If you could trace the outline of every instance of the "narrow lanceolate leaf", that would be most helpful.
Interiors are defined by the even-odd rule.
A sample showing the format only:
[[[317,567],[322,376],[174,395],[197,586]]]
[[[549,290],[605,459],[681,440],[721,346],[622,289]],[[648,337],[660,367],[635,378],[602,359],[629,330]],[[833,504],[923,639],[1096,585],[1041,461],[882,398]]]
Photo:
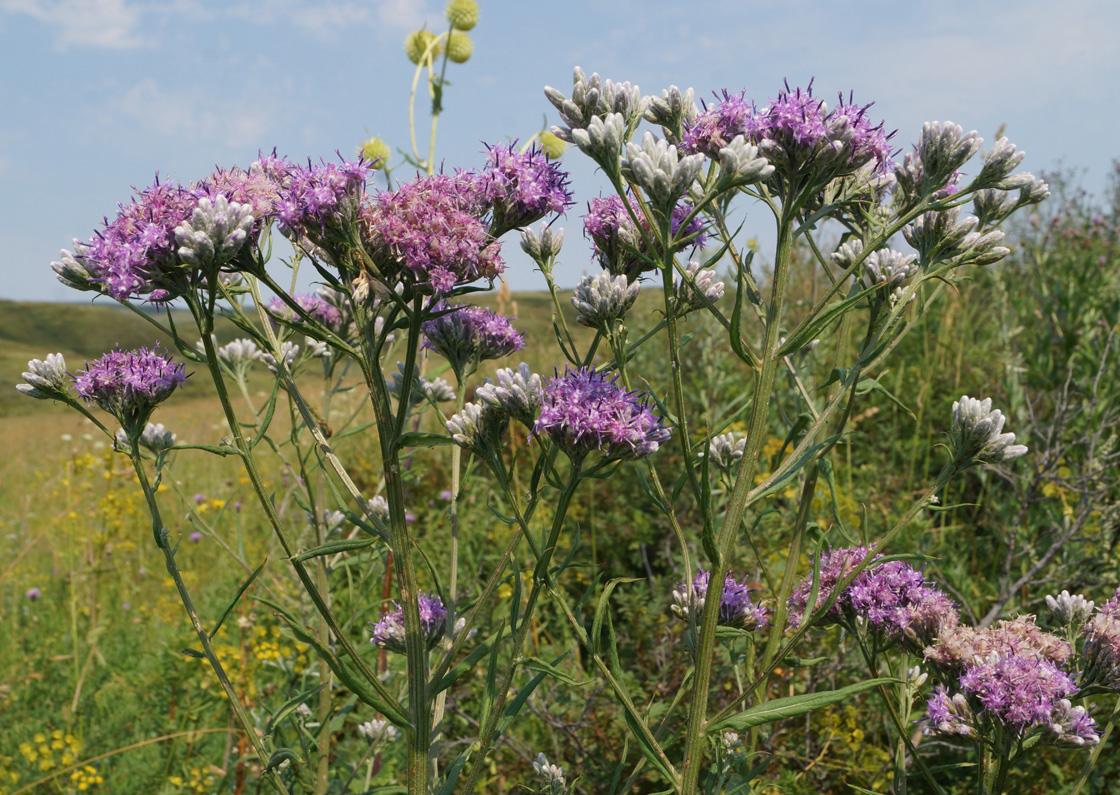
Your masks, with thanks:
[[[781,346],[777,353],[778,358],[797,352],[813,339],[818,337],[827,326],[841,317],[845,312],[866,299],[867,295],[876,288],[870,288],[843,300],[821,308],[804,320],[800,326],[791,334]]]
[[[403,434],[398,438],[396,446],[398,450],[406,448],[419,447],[430,447],[447,445],[451,445],[455,443],[451,437],[445,434],[441,434],[422,432],[408,432]]]
[[[315,557],[329,555],[362,549],[372,545],[377,542],[377,538],[364,537],[366,538],[343,539],[332,541],[309,549],[292,558],[292,562],[302,562]]]
[[[321,684],[301,693],[285,702],[268,721],[265,728],[265,736],[269,735],[281,722],[294,712],[302,704],[326,687],[326,684]]]
[[[213,639],[220,628],[240,599],[244,593],[260,573],[263,569],[267,562],[267,557],[249,576],[242,584],[231,600],[224,609],[213,629],[209,634],[209,638]]]
[[[712,724],[708,728],[709,733],[728,729],[742,731],[784,719],[799,716],[835,704],[874,687],[891,684],[897,684],[898,680],[891,678],[878,678],[854,684],[837,690],[812,693],[771,700]]]

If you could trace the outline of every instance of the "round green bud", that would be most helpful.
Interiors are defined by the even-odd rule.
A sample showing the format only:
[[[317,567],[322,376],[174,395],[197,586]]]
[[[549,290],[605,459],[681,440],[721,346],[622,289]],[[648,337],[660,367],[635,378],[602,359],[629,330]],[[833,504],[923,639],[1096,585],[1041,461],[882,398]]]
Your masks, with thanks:
[[[446,8],[446,18],[454,28],[460,31],[468,31],[474,28],[477,23],[479,14],[479,7],[475,0],[450,0]]]
[[[450,33],[447,44],[447,55],[450,60],[455,63],[464,63],[470,58],[473,52],[473,43],[468,34],[460,32]]]
[[[426,29],[420,29],[409,34],[405,41],[405,52],[412,63],[419,65],[427,52],[428,48],[436,37],[432,32]],[[431,54],[433,58],[440,54],[443,45],[438,45],[432,48]]]
[[[359,154],[366,161],[368,161],[369,167],[374,170],[379,170],[383,169],[387,166],[390,153],[389,147],[385,141],[376,136],[368,139],[359,147]]]
[[[567,147],[567,143],[550,132],[545,131],[540,134],[538,139],[541,148],[548,159],[553,160],[560,158],[565,152]]]

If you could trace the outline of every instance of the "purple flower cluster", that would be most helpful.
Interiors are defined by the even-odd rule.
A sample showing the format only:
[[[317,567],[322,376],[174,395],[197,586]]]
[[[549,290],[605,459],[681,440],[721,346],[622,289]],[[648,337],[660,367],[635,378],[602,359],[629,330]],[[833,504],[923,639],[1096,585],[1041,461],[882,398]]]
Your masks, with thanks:
[[[281,229],[287,232],[306,232],[314,237],[325,234],[329,228],[349,217],[355,217],[363,198],[369,168],[363,161],[349,162],[344,160],[340,163],[326,162],[316,165],[309,162],[307,167],[289,165],[284,174],[276,210]],[[276,168],[280,167],[283,161],[277,161]]]
[[[1082,652],[1086,662],[1083,678],[1085,685],[1092,684],[1109,690],[1120,691],[1120,588],[1118,588],[1112,598],[1099,607],[1096,613],[1085,626],[1083,632],[1084,642]]]
[[[118,300],[124,300],[134,296],[147,295],[153,300],[164,300],[171,296],[172,279],[175,275],[176,228],[189,218],[199,199],[192,191],[174,182],[161,182],[157,176],[155,183],[142,191],[128,205],[120,205],[116,218],[111,222],[106,218],[103,227],[86,244],[78,246],[77,257],[93,281],[100,284],[102,290]]]
[[[479,219],[484,211],[472,178],[468,175],[433,175],[405,184],[395,191],[382,193],[361,211],[363,240],[380,273],[377,279],[392,284],[406,279],[415,285],[428,286],[437,293],[447,293],[457,284],[484,278],[492,281],[504,271],[504,263],[500,255],[500,243],[492,239],[486,225]]]
[[[214,200],[220,195],[226,196],[227,200],[252,207],[253,218],[260,219],[274,215],[280,198],[280,181],[258,167],[251,167],[248,172],[235,167],[231,169],[217,169],[197,185],[197,192],[200,198],[204,196]],[[276,159],[276,163],[286,162]],[[282,176],[283,172],[276,172]]]
[[[525,343],[523,335],[512,326],[510,319],[487,308],[477,306],[440,304],[435,308],[443,313],[421,325],[426,337],[424,347],[435,351],[446,358],[460,377],[472,372],[479,362],[509,355],[522,349]]]
[[[841,100],[830,112],[824,102],[813,97],[811,81],[807,89],[785,87],[767,106],[759,109],[741,94],[731,95],[725,90],[721,101],[706,109],[686,128],[682,140],[682,151],[701,152],[713,158],[738,135],[743,135],[748,142],[758,145],[765,156],[777,165],[784,163],[795,167],[823,156],[832,159],[841,154],[847,167],[856,168],[874,160],[880,172],[890,169],[890,138],[894,135],[884,133],[882,122],[874,126],[867,114],[870,104],[861,106]]]
[[[943,669],[951,671],[959,671],[978,657],[985,658],[994,653],[1001,656],[1012,655],[1044,659],[1058,666],[1065,665],[1072,655],[1072,648],[1069,643],[1055,635],[1045,632],[1035,624],[1033,616],[1021,616],[1010,620],[1001,620],[989,627],[975,628],[955,623],[945,625],[938,635],[936,644],[927,648],[924,654],[926,660]]]
[[[1072,676],[1050,661],[1038,657],[993,653],[984,658],[977,658],[965,668],[959,679],[959,692],[951,697],[946,687],[940,686],[927,701],[929,732],[974,737],[983,732],[984,721],[995,721],[1019,740],[1034,729],[1042,729],[1050,742],[1076,747],[1092,746],[1100,742],[1095,722],[1084,707],[1074,707],[1068,698],[1079,690]]]
[[[335,332],[341,331],[343,326],[343,316],[340,310],[326,300],[320,295],[312,294],[298,294],[291,297],[303,310],[315,320]],[[288,322],[299,322],[300,318],[296,314],[281,298],[277,297],[269,303],[268,308],[271,313]]]
[[[510,230],[525,227],[551,213],[561,214],[571,203],[571,193],[567,187],[567,175],[556,162],[549,160],[543,152],[535,147],[523,153],[517,152],[514,146],[497,145],[490,148],[485,168],[477,175],[475,182],[479,197],[490,209],[492,217],[491,234],[496,238]]]
[[[926,646],[937,637],[943,626],[954,625],[958,622],[956,606],[941,590],[924,578],[921,572],[903,561],[875,562],[884,556],[877,555],[871,566],[860,573],[838,597],[826,615],[826,621],[841,622],[858,618],[865,620],[874,630],[893,640],[900,640],[915,650]],[[865,547],[835,550],[821,555],[817,603],[820,604],[832,594],[841,580],[866,558],[868,551]],[[791,626],[798,627],[804,619],[813,582],[811,575],[796,586],[788,600]]]
[[[632,282],[643,272],[656,268],[656,262],[650,262],[648,258],[656,255],[650,249],[649,242],[656,239],[656,234],[639,208],[617,195],[611,195],[590,200],[584,220],[584,235],[592,243],[594,259],[613,276],[625,275]],[[693,208],[684,203],[676,205],[671,215],[671,234],[686,241],[674,250],[681,250],[687,247],[698,248],[704,244],[703,225],[698,215],[681,228]],[[627,209],[628,203],[639,221],[637,226]]]
[[[571,457],[579,458],[594,450],[601,450],[608,458],[637,459],[653,453],[670,438],[670,431],[636,393],[628,391],[607,374],[596,372],[588,367],[554,376],[545,387],[541,410],[533,430],[535,436],[547,435]]]
[[[769,611],[753,602],[750,597],[752,590],[748,588],[745,581],[741,583],[736,581],[732,575],[725,577],[723,594],[721,598],[718,624],[749,630],[756,630],[768,624]],[[693,579],[691,590],[691,600],[702,613],[704,606],[711,576],[709,571],[700,570]],[[679,582],[673,594],[674,603],[670,608],[679,617],[687,619],[690,613],[690,596],[687,585]]]
[[[405,652],[405,632],[402,608],[394,601],[395,609],[387,613],[383,613],[381,619],[373,626],[371,640],[373,645],[400,653]],[[437,595],[418,594],[418,605],[422,629],[428,650],[432,648],[442,639],[445,629],[447,614],[446,608]]]
[[[118,349],[109,352],[74,375],[75,390],[88,403],[93,403],[117,417],[126,428],[138,425],[141,430],[153,408],[185,382],[184,364],[172,362],[169,355],[158,351],[158,345],[149,350],[145,348],[125,351]]]

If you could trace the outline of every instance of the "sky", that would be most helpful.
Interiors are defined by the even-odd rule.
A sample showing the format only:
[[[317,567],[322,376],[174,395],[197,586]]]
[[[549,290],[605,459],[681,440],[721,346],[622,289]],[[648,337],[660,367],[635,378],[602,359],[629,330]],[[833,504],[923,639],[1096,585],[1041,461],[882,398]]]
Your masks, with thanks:
[[[0,0],[0,299],[56,301],[89,300],[57,283],[49,266],[75,238],[87,240],[102,220],[158,174],[186,183],[204,177],[216,166],[246,165],[272,147],[296,161],[353,155],[362,140],[376,134],[398,149],[409,149],[408,105],[415,68],[404,55],[403,40],[416,27],[444,31],[443,2],[424,0]],[[559,119],[541,91],[548,84],[570,94],[573,67],[637,85],[648,95],[672,85],[695,88],[698,100],[726,87],[763,104],[783,87],[814,83],[814,94],[828,100],[849,92],[897,134],[893,144],[907,151],[926,120],[950,120],[978,131],[990,145],[998,128],[1028,154],[1022,168],[1037,173],[1060,168],[1075,171],[1088,191],[1102,191],[1114,157],[1119,156],[1120,4],[1114,0],[1018,1],[943,0],[939,2],[766,0],[575,0],[565,3],[530,0],[481,0],[472,58],[463,65],[450,64],[435,156],[448,171],[482,165],[484,144],[528,136]],[[592,268],[579,217],[605,184],[586,158],[574,149],[564,156],[577,202],[559,224],[568,230],[556,280],[569,287]],[[530,291],[544,286],[513,235],[504,241],[510,288]],[[764,244],[772,238],[766,216],[751,213],[745,229]],[[426,152],[429,132],[424,96],[416,105],[419,145]],[[406,180],[413,171],[401,163],[393,178]]]

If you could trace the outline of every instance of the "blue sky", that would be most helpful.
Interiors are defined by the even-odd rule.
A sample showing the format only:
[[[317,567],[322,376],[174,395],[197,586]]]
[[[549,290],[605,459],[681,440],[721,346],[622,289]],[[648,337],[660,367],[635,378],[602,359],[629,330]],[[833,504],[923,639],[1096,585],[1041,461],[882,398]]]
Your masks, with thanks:
[[[395,147],[408,146],[407,104],[413,69],[401,46],[408,32],[422,25],[444,30],[443,2],[419,0],[260,0],[249,2],[206,0],[0,0],[0,299],[81,300],[54,280],[49,264],[75,237],[83,239],[137,187],[150,184],[156,172],[186,182],[205,176],[215,165],[248,165],[262,148],[300,159],[351,155],[361,140],[375,133]],[[815,93],[826,100],[853,89],[857,102],[876,101],[871,113],[899,132],[894,144],[908,148],[926,120],[952,120],[991,141],[999,126],[1028,155],[1023,167],[1036,173],[1061,166],[1085,171],[1084,186],[1097,192],[1120,149],[1116,85],[1120,85],[1120,4],[1112,0],[1001,3],[951,0],[936,3],[713,0],[576,0],[566,3],[525,0],[482,0],[471,61],[451,69],[436,153],[449,169],[480,165],[482,143],[529,135],[557,117],[540,90],[547,84],[569,92],[573,65],[657,93],[671,84],[695,88],[699,98],[726,87],[764,103],[787,79],[794,86],[815,77]],[[578,202],[561,224],[569,230],[558,281],[571,286],[590,265],[579,216],[602,183],[577,151],[565,156]],[[511,237],[505,244],[512,289],[538,289],[542,284]],[[766,241],[763,215],[750,216],[747,229]]]

